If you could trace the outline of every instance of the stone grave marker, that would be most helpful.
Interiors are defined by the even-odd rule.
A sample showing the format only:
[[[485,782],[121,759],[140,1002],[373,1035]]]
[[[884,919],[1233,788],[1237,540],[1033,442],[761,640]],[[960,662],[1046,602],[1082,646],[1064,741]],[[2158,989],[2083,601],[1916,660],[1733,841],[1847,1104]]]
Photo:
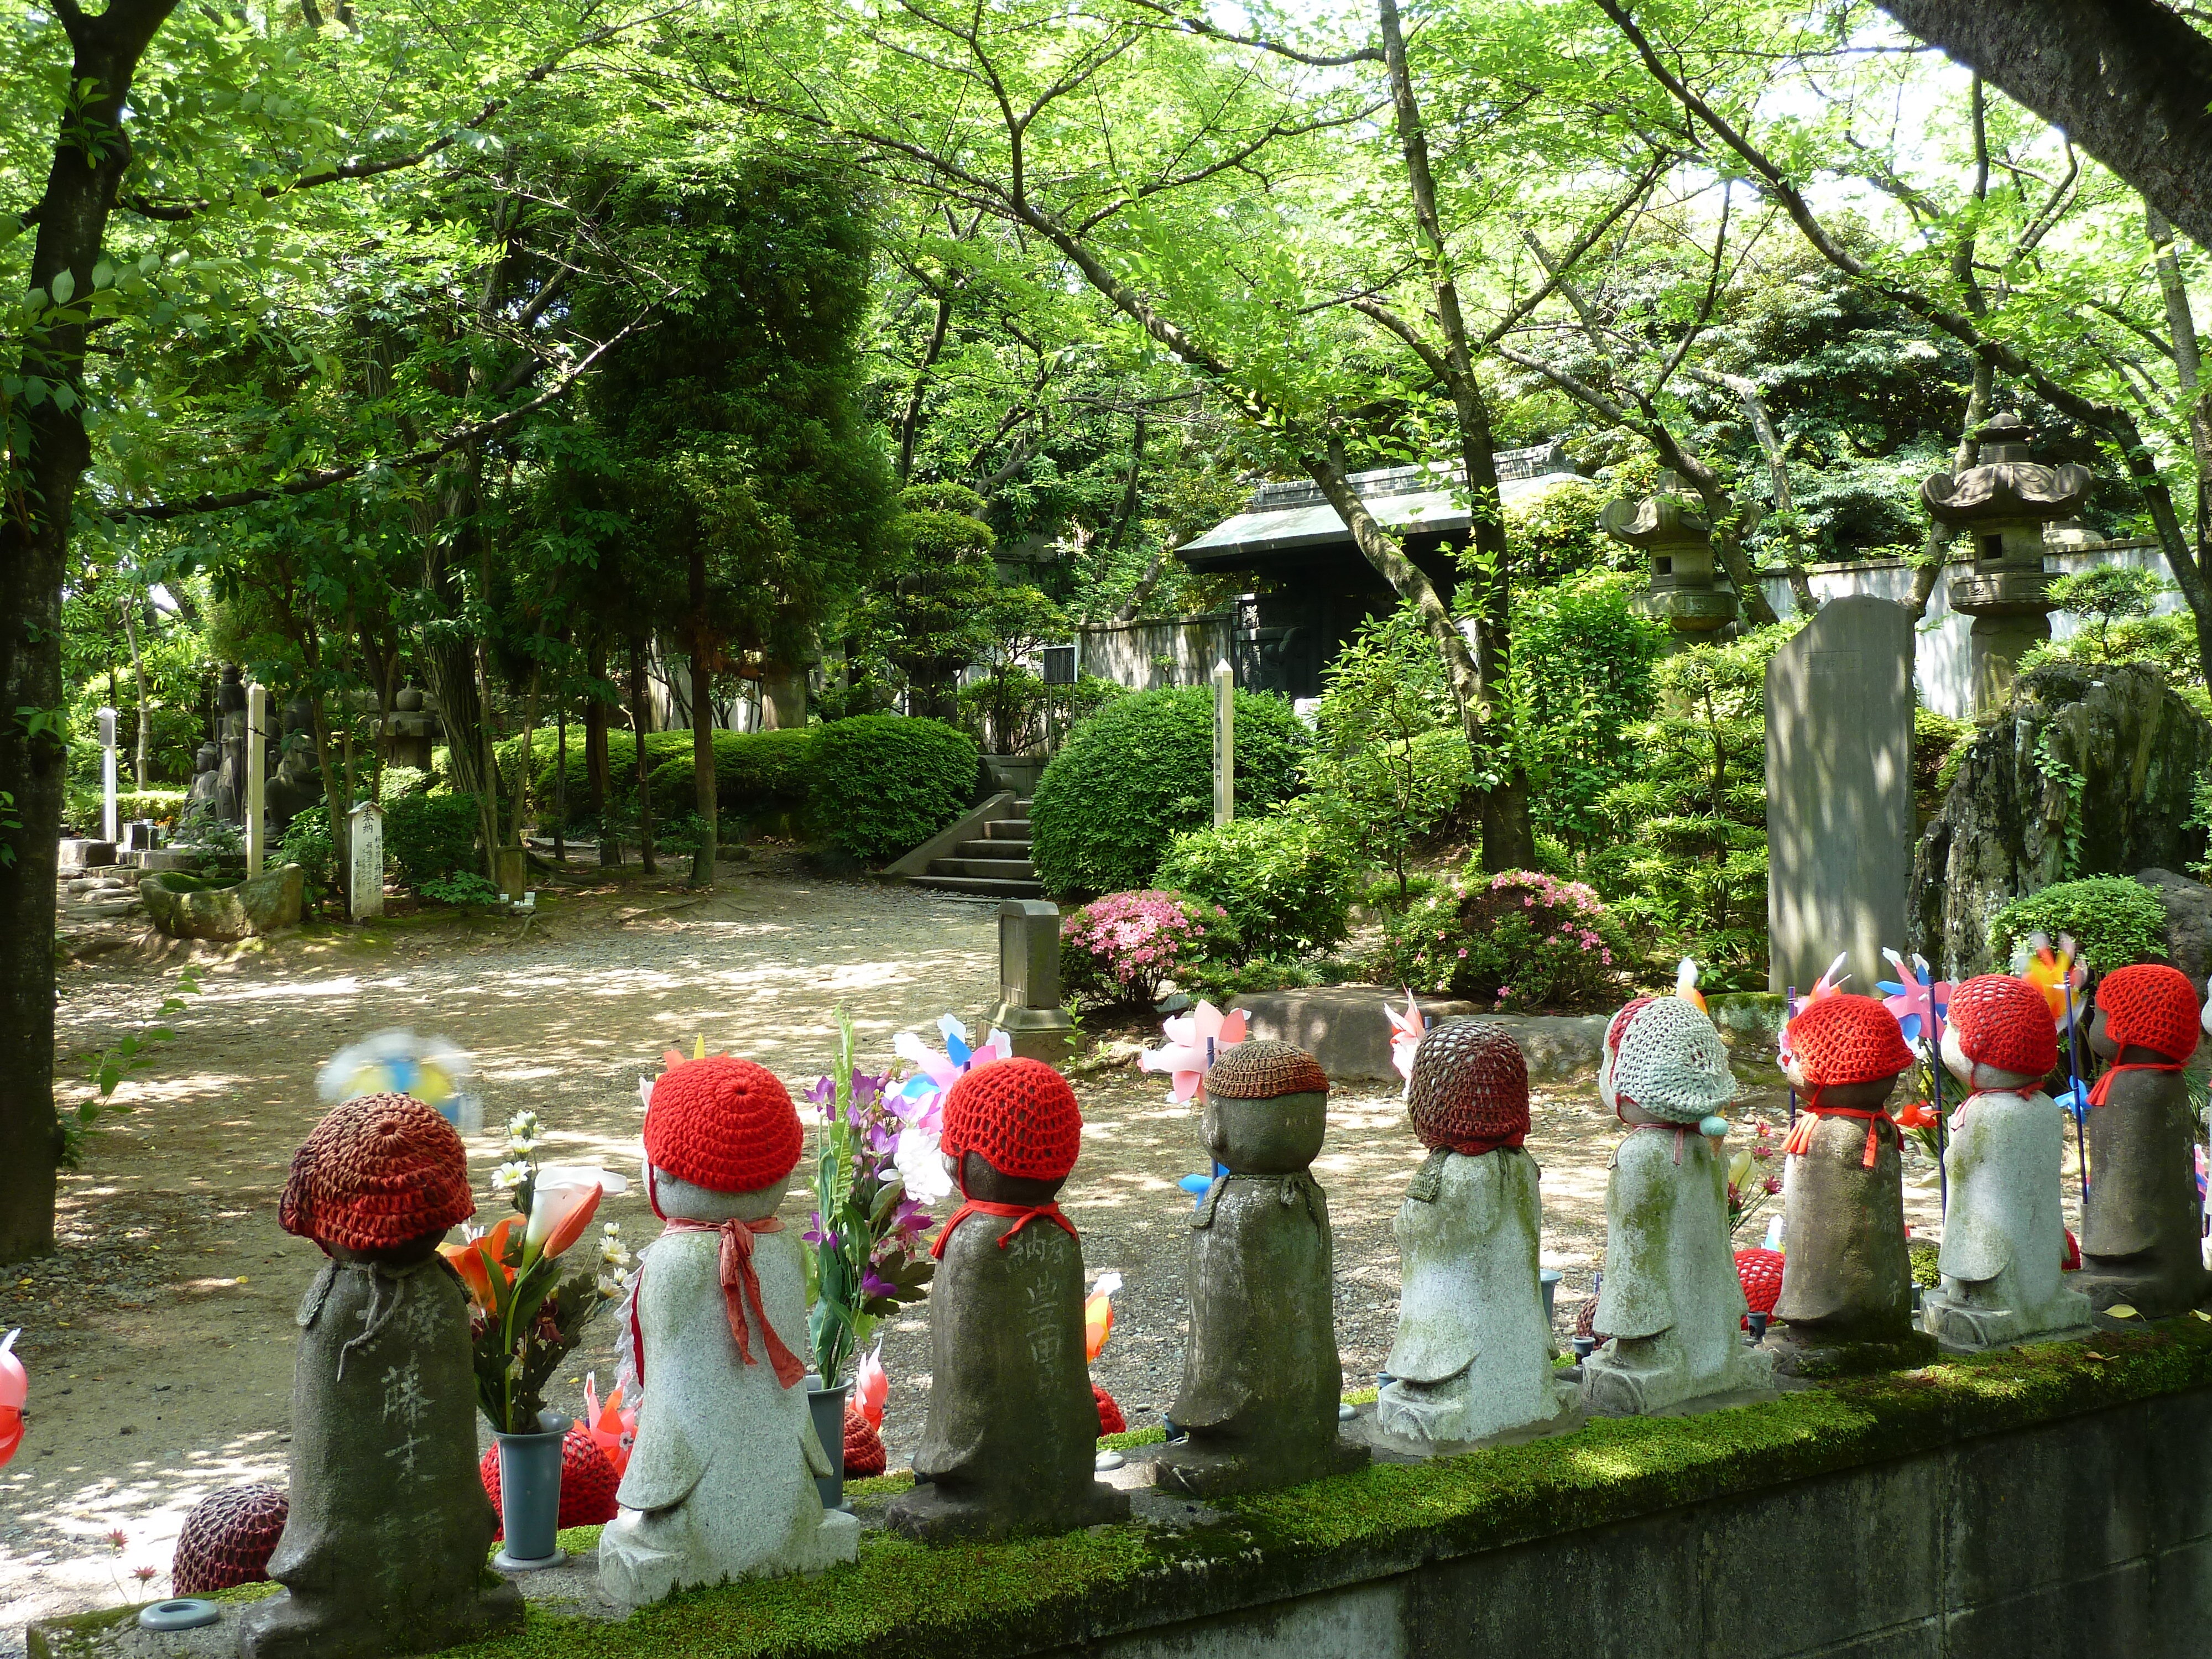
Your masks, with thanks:
[[[1060,975],[1060,916],[1057,905],[1044,900],[1015,899],[1002,902],[999,909],[1001,994],[986,1023],[1008,1033],[1015,1055],[1056,1065],[1068,1058],[1075,1025],[1063,1004]]]
[[[1218,662],[1211,675],[1214,696],[1213,742],[1213,822],[1217,826],[1229,823],[1234,816],[1233,671],[1225,660]]]
[[[361,921],[383,915],[384,910],[384,852],[382,836],[383,810],[376,802],[369,801],[355,805],[349,815],[350,871],[348,886],[352,919]]]
[[[1911,790],[1913,628],[1909,612],[1891,600],[1858,595],[1828,601],[1807,628],[1778,652],[1765,671],[1767,824],[1769,851],[1770,991],[1808,990],[1838,951],[1846,952],[1850,989],[1868,992],[1886,970],[1880,949],[1904,937],[1915,826]]]
[[[246,744],[246,791],[245,831],[247,877],[260,875],[263,866],[266,803],[267,689],[257,682],[247,688],[247,711]]]

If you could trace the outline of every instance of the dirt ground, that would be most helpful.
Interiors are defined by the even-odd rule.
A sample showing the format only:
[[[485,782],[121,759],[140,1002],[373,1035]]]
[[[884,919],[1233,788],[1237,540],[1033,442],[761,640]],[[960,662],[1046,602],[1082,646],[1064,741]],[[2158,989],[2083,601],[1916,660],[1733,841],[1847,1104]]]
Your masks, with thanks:
[[[498,1156],[496,1124],[526,1106],[548,1127],[547,1156],[636,1170],[640,1078],[695,1038],[770,1065],[796,1092],[828,1068],[840,1005],[855,1019],[864,1066],[887,1066],[897,1030],[928,1032],[948,1009],[973,1022],[995,997],[995,920],[990,907],[909,889],[821,879],[775,855],[730,871],[710,897],[635,882],[584,883],[543,896],[535,921],[421,916],[198,951],[200,993],[173,1023],[179,1035],[118,1096],[137,1108],[93,1137],[82,1171],[64,1178],[58,1255],[9,1268],[0,1281],[0,1329],[15,1326],[32,1382],[27,1437],[0,1479],[0,1638],[18,1653],[27,1619],[163,1594],[176,1532],[195,1501],[234,1483],[285,1480],[295,1310],[320,1257],[276,1227],[276,1204],[292,1152],[319,1115],[314,1072],[342,1044],[394,1024],[447,1036],[477,1055],[490,1130],[471,1143],[480,1190]],[[1191,1200],[1175,1182],[1204,1165],[1193,1109],[1168,1103],[1164,1080],[1121,1065],[1078,1076],[1086,1125],[1083,1155],[1062,1204],[1082,1232],[1088,1270],[1123,1274],[1115,1331],[1095,1371],[1136,1427],[1158,1421],[1179,1377],[1184,1308],[1181,1268]],[[1394,1090],[1339,1092],[1316,1174],[1329,1193],[1336,1237],[1338,1330],[1348,1389],[1370,1385],[1393,1339],[1398,1272],[1389,1223],[1420,1155]],[[1545,1170],[1545,1265],[1563,1270],[1557,1314],[1565,1332],[1602,1261],[1607,1164],[1616,1127],[1587,1084],[1539,1092],[1529,1146]],[[64,971],[60,1075],[82,1079],[102,1048],[150,1020],[184,958],[132,944],[83,958]],[[920,1439],[931,1362],[923,1310],[886,1328],[887,1439],[896,1466]],[[600,1316],[548,1402],[575,1409],[586,1372],[611,1382],[615,1320]],[[602,1208],[636,1246],[657,1229],[635,1187]],[[1933,1188],[1907,1192],[1914,1222],[1933,1226]],[[1780,1115],[1779,1094],[1754,1090],[1739,1109]],[[795,1192],[785,1216],[803,1224],[806,1206]]]

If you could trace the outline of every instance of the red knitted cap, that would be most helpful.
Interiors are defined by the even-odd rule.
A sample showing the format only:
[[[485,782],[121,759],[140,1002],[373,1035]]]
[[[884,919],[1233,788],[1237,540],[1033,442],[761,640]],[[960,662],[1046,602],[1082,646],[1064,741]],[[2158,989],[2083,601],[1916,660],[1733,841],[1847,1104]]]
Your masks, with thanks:
[[[1522,1146],[1530,1124],[1527,1066],[1520,1048],[1503,1026],[1475,1020],[1457,1020],[1437,1025],[1425,1035],[1417,1048],[1407,1096],[1408,1114],[1417,1135],[1425,1146],[1479,1156],[1498,1147]]]
[[[751,1193],[769,1188],[790,1175],[803,1153],[803,1133],[793,1103],[782,1083],[763,1066],[726,1054],[677,1062],[655,1080],[642,1131],[646,1155],[655,1169],[679,1181],[721,1194]]]
[[[456,1224],[475,1213],[465,1145],[454,1127],[436,1109],[404,1094],[385,1093],[359,1097],[334,1108],[317,1124],[294,1158],[278,1214],[283,1230],[323,1245],[362,1251],[388,1249]]]
[[[945,1101],[941,1147],[956,1163],[972,1150],[1000,1175],[1018,1179],[1060,1180],[1072,1171],[1079,1151],[1082,1121],[1074,1092],[1063,1077],[1048,1065],[1032,1059],[1013,1058],[975,1067],[958,1079]]]
[[[1840,993],[1806,1004],[1789,1024],[1790,1048],[1803,1069],[1807,1085],[1814,1088],[1874,1082],[1893,1078],[1914,1064],[1914,1056],[1905,1042],[1898,1021],[1879,1000],[1863,995]]]
[[[2128,1046],[2142,1046],[2172,1061],[2185,1062],[2193,1055],[2200,1039],[2197,1000],[2190,980],[2178,969],[2168,965],[2144,963],[2122,967],[2105,975],[2095,991],[2094,1006],[2106,1015],[2107,1034],[2123,1053]]]
[[[276,1548],[289,1516],[289,1499],[285,1489],[258,1484],[212,1493],[195,1505],[182,1525],[172,1564],[173,1590],[179,1595],[194,1595],[268,1579],[266,1566]]]
[[[2005,975],[1984,975],[1970,980],[1953,990],[1947,1021],[1970,1061],[2004,1072],[2039,1079],[2057,1064],[2058,1049],[2049,1004],[2040,989],[2021,979]]]

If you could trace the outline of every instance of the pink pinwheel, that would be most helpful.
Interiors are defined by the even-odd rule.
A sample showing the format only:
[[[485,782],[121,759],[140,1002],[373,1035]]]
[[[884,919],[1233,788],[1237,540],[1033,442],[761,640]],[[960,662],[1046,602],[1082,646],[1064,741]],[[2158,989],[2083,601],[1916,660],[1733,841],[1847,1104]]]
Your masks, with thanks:
[[[1142,1070],[1171,1074],[1170,1103],[1182,1103],[1203,1096],[1203,1078],[1222,1049],[1243,1043],[1247,1036],[1247,1017],[1242,1010],[1224,1014],[1209,1002],[1201,1001],[1189,1015],[1172,1017],[1164,1022],[1164,1047],[1139,1054],[1139,1063]]]
[[[17,1449],[24,1435],[22,1409],[27,1401],[28,1382],[26,1367],[12,1350],[21,1329],[11,1329],[0,1340],[0,1467],[4,1467]]]
[[[1393,1064],[1409,1087],[1416,1051],[1426,1029],[1425,1018],[1413,995],[1408,988],[1407,1008],[1401,1012],[1385,1001],[1384,1008],[1392,1027],[1391,1048]]]
[[[875,1348],[860,1358],[855,1369],[854,1405],[872,1430],[881,1431],[889,1386],[888,1375],[880,1360],[881,1345],[879,1340]]]
[[[636,1434],[637,1412],[623,1406],[624,1389],[619,1383],[603,1405],[597,1395],[595,1374],[586,1375],[584,1389],[586,1408],[583,1426],[586,1433],[601,1449],[618,1478],[626,1469]]]
[[[895,1108],[902,1118],[911,1119],[921,1109],[940,1098],[960,1076],[977,1066],[1012,1057],[1011,1040],[1004,1031],[994,1029],[983,1046],[970,1049],[964,1024],[949,1012],[938,1021],[945,1051],[933,1051],[912,1032],[902,1032],[894,1038],[894,1052],[917,1068],[892,1096]]]
[[[1898,952],[1886,948],[1881,952],[1899,975],[1896,981],[1877,981],[1877,989],[1885,993],[1884,1006],[1899,1021],[1902,1035],[1909,1044],[1920,1045],[1924,1035],[1932,1038],[1946,1015],[1952,989],[1949,981],[1932,982],[1926,960],[1916,955],[1909,965]]]

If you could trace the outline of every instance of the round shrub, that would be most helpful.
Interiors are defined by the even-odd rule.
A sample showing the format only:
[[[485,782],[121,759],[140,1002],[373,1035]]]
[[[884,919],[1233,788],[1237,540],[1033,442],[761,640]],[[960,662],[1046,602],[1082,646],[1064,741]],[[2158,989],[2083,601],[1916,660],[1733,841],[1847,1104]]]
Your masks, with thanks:
[[[1071,995],[1084,994],[1107,1003],[1148,1005],[1157,997],[1162,980],[1212,959],[1233,958],[1237,949],[1234,927],[1222,908],[1183,894],[1149,890],[1109,894],[1074,911],[1063,921],[1061,937],[1062,986]]]
[[[474,794],[404,794],[386,804],[384,833],[387,860],[397,865],[404,884],[420,892],[426,882],[443,880],[461,871],[475,871],[478,866],[477,850],[479,836],[478,803]]]
[[[804,811],[806,800],[806,761],[817,728],[801,727],[748,733],[716,731],[713,739],[717,811],[726,825]],[[696,812],[696,770],[689,732],[684,732],[684,750],[655,763],[648,777],[655,816],[663,820]],[[625,775],[616,772],[615,793],[623,795]],[[570,811],[577,810],[577,785],[570,785]],[[588,811],[588,777],[582,782],[584,809]],[[653,762],[655,751],[649,741],[648,761]]]
[[[1336,943],[1346,936],[1356,878],[1354,862],[1342,842],[1319,823],[1293,813],[1260,818],[1243,818],[1176,836],[1155,878],[1159,888],[1182,891],[1221,907],[1235,925],[1247,957],[1284,957]]]
[[[1384,964],[1389,980],[1425,994],[1453,995],[1489,1002],[1496,1011],[1589,1011],[1613,1006],[1625,988],[1626,940],[1592,888],[1533,871],[1510,871],[1490,876],[1474,871],[1453,878],[1389,923]]]
[[[2092,971],[2099,975],[2113,969],[2143,962],[2166,962],[2167,917],[2164,904],[2152,890],[2127,877],[2108,876],[2059,883],[2010,901],[1991,916],[1988,937],[1995,971],[2003,971],[2014,949],[2025,946],[2030,936],[2040,932],[2056,942],[2063,934],[2074,936]]]
[[[853,860],[872,864],[902,856],[958,817],[975,795],[981,755],[974,738],[950,726],[931,719],[883,714],[855,717],[816,727],[805,762],[809,831],[818,844]]]
[[[1040,881],[1048,893],[1079,896],[1135,889],[1150,881],[1176,835],[1204,827],[1211,817],[1212,787],[1212,692],[1205,687],[1147,691],[1111,700],[1074,731],[1039,780],[1031,808],[1033,858]],[[1307,734],[1286,701],[1277,696],[1238,691],[1234,696],[1237,810],[1256,816],[1296,793]]]

